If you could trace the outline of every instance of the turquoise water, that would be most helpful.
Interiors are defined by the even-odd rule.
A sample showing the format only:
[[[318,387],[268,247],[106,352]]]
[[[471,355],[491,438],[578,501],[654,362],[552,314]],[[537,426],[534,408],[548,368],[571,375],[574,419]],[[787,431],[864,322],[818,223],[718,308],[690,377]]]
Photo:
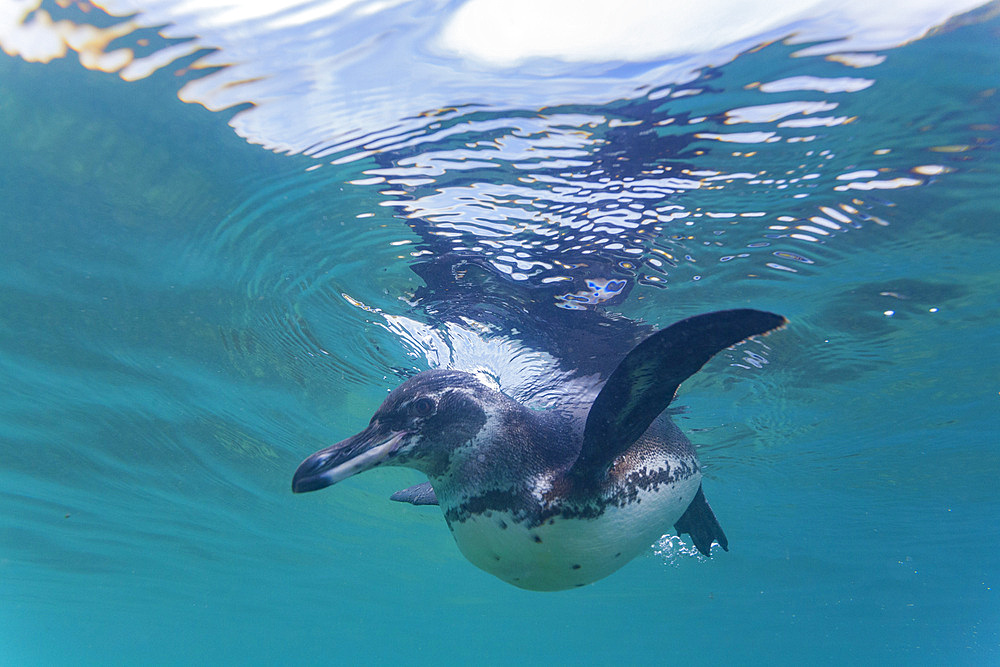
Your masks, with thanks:
[[[689,661],[761,664],[992,664],[1000,661],[997,316],[996,220],[1000,219],[1000,21],[986,13],[897,48],[881,49],[882,61],[856,68],[777,42],[698,72],[685,82],[669,79],[600,103],[571,96],[545,105],[461,107],[391,130],[372,122],[362,140],[335,133],[320,149],[271,152],[238,136],[240,107],[214,113],[177,100],[178,88],[197,75],[178,64],[135,82],[85,69],[72,58],[41,64],[0,57],[0,133],[7,149],[0,165],[0,378],[0,664],[554,663],[649,664]],[[678,423],[699,447],[708,496],[729,538],[730,551],[705,560],[675,538],[663,540],[613,576],[580,590],[558,593],[521,592],[472,567],[459,553],[438,510],[391,504],[389,494],[421,480],[413,470],[377,469],[318,494],[292,496],[290,477],[303,457],[362,428],[388,389],[434,361],[418,327],[435,323],[433,290],[412,268],[431,257],[462,258],[486,267],[490,288],[510,296],[552,293],[530,263],[583,255],[629,285],[606,309],[661,327],[698,312],[745,305],[782,313],[792,321],[786,330],[721,355],[680,389]],[[454,105],[472,104],[467,90],[441,86]]]

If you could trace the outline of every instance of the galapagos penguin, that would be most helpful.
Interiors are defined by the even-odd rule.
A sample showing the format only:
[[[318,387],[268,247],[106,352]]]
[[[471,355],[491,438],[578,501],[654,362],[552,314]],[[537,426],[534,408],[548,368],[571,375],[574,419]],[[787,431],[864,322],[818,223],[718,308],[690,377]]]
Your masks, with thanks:
[[[752,336],[766,334],[787,324],[782,316],[757,310],[739,309],[697,315],[652,334],[625,355],[606,379],[549,388],[557,398],[546,410],[527,407],[475,373],[442,369],[419,372],[390,393],[362,432],[307,457],[293,474],[292,489],[295,494],[316,491],[378,465],[406,466],[426,473],[429,481],[394,494],[391,499],[418,505],[439,504],[459,549],[472,564],[524,590],[552,591],[587,585],[613,573],[671,529],[688,534],[699,551],[709,556],[714,541],[728,551],[728,541],[702,491],[700,462],[691,443],[664,412],[682,382],[699,370],[713,355]]]

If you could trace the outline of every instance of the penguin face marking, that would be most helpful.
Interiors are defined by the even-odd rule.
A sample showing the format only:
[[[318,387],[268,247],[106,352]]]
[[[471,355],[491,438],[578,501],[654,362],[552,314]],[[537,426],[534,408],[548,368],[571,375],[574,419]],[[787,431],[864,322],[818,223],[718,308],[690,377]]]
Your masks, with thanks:
[[[355,435],[313,454],[300,465],[293,479],[293,491],[299,493],[314,491],[379,465],[401,465],[417,469],[431,476],[439,476],[447,471],[454,452],[477,435],[488,419],[481,403],[494,393],[468,373],[436,370],[418,374],[392,391],[372,417],[367,428]]]
[[[475,438],[488,420],[481,403],[485,393],[494,393],[471,375],[455,371],[426,371],[408,380],[389,395],[373,416],[369,428],[407,433],[393,457],[384,463],[415,468],[430,476],[440,476],[448,470],[453,453],[464,444]]]

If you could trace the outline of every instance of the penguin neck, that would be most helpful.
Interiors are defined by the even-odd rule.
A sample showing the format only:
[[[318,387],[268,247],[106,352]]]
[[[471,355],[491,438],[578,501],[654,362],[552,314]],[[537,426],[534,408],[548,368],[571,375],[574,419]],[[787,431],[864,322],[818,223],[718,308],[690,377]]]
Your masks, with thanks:
[[[531,491],[540,479],[556,479],[562,477],[577,458],[582,440],[582,422],[561,409],[534,410],[508,399],[483,408],[487,415],[487,422],[477,436],[456,451],[447,470],[439,477],[431,476],[431,481],[439,496],[466,497],[474,490],[492,489],[504,491],[519,490]],[[462,479],[461,486],[455,483]]]

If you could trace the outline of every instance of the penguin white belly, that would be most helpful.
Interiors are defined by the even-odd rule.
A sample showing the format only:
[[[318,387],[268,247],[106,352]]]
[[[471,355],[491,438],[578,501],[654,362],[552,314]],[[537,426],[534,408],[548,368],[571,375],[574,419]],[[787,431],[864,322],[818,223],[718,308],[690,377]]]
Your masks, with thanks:
[[[562,518],[558,515],[541,525],[533,527],[517,521],[509,514],[497,511],[474,515],[450,525],[458,547],[470,562],[503,580],[524,589],[543,591],[561,590],[586,585],[611,574],[653,544],[655,540],[670,530],[695,498],[702,476],[698,473],[651,491],[640,490],[634,500],[621,507],[610,505],[596,518]]]

